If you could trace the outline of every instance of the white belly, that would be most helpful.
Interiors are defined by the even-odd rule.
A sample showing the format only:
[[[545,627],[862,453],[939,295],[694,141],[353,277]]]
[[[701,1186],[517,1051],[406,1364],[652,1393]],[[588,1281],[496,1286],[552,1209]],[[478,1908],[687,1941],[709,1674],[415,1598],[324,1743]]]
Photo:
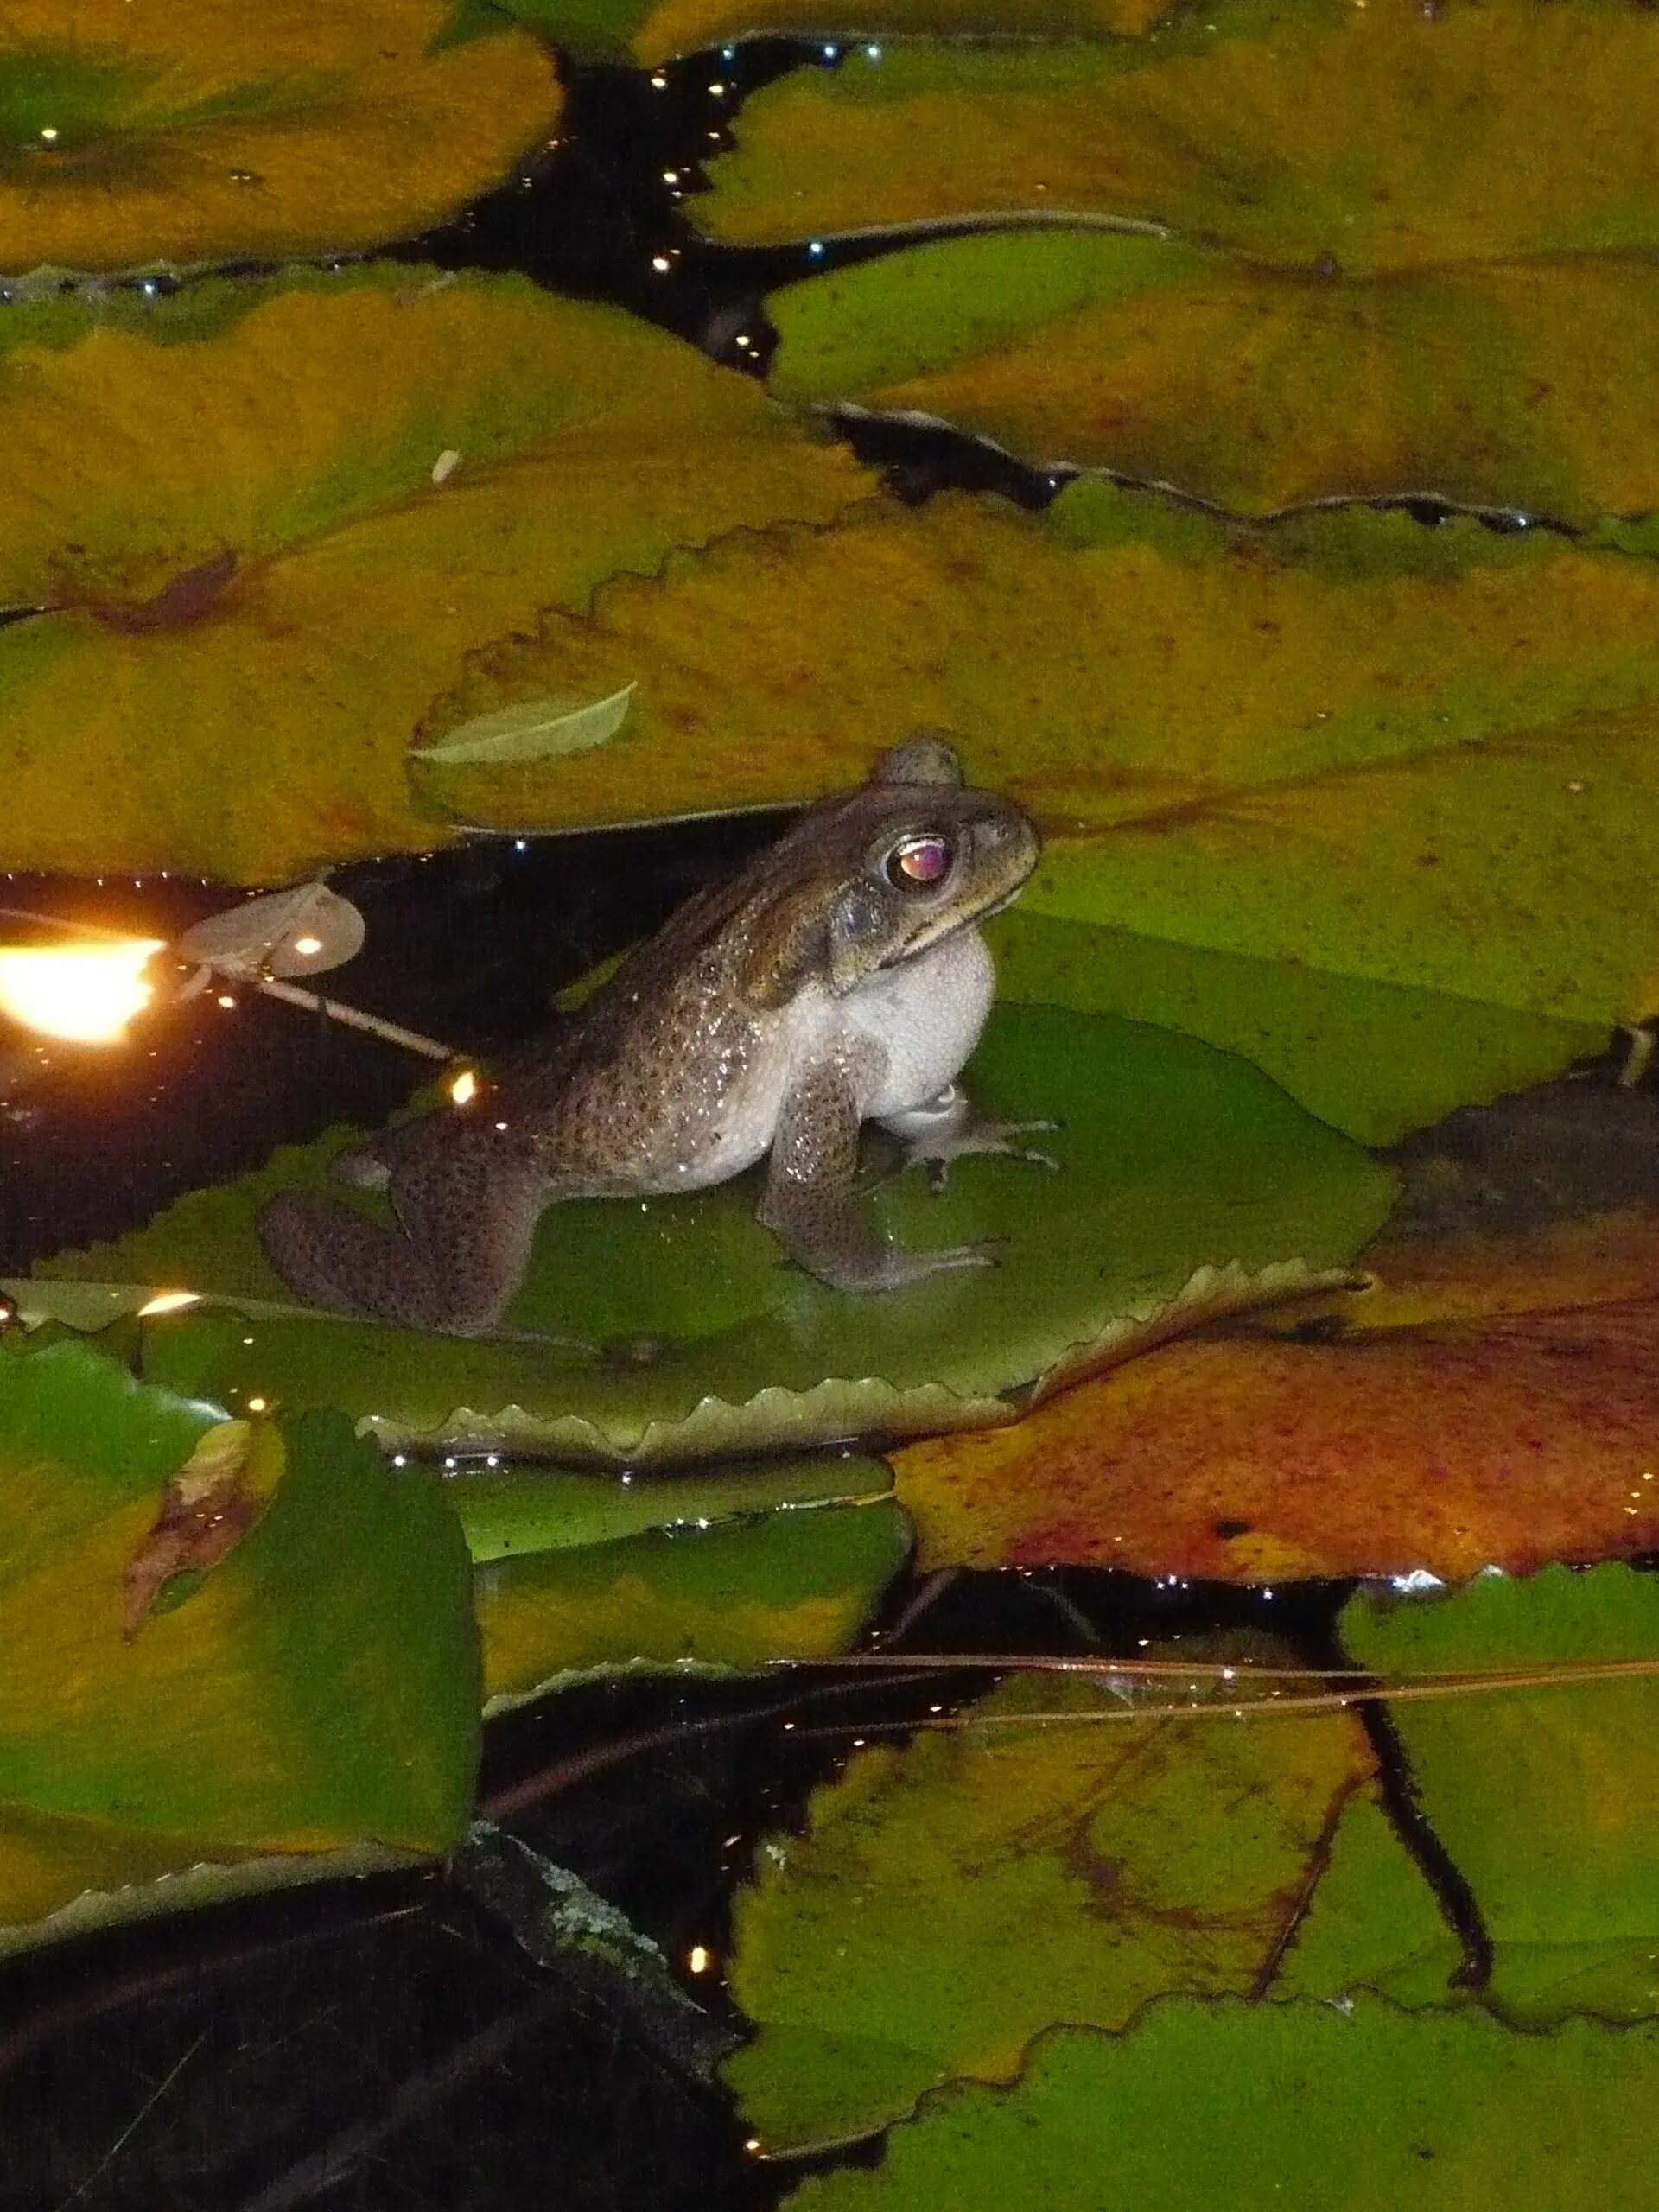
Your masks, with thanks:
[[[770,1148],[782,1108],[800,1074],[848,1046],[872,1047],[851,1055],[861,1077],[858,1103],[861,1121],[903,1113],[929,1103],[950,1085],[974,1049],[992,1002],[995,982],[991,957],[976,931],[963,931],[915,961],[880,974],[841,999],[820,984],[803,991],[787,1008],[761,1018],[760,1044],[746,1072],[721,1097],[712,1126],[648,1187],[689,1189],[720,1183],[758,1161]]]
[[[880,1046],[880,1074],[860,1103],[861,1119],[875,1118],[910,1110],[935,1098],[953,1081],[975,1048],[991,1006],[995,982],[991,956],[976,930],[962,931],[915,960],[875,976],[838,1003],[849,1033]]]

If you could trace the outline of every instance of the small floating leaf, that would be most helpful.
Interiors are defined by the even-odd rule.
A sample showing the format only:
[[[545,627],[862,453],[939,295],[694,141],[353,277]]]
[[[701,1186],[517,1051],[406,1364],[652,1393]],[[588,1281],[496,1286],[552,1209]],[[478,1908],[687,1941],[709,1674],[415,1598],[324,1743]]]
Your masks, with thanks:
[[[264,974],[285,977],[325,972],[345,963],[360,950],[365,935],[362,913],[353,904],[318,880],[288,890],[255,897],[195,924],[175,941],[172,949],[180,959],[237,979],[253,980]]]
[[[165,1488],[156,1521],[124,1572],[124,1633],[133,1637],[175,1576],[213,1567],[240,1542],[265,1506],[281,1476],[284,1457],[279,1440],[269,1425],[234,1420],[208,1430]]]
[[[607,697],[586,705],[572,705],[552,699],[527,702],[475,717],[442,739],[415,747],[412,758],[421,762],[531,761],[599,747],[607,742],[624,724],[637,684],[631,683]]]

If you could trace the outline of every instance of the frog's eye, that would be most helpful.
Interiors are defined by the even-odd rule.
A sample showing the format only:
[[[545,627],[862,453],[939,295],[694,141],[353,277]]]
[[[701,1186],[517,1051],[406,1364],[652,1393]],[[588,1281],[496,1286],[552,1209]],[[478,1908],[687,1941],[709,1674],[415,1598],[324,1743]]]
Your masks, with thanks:
[[[886,871],[890,881],[899,889],[925,889],[939,883],[951,868],[955,855],[952,841],[938,833],[921,833],[906,836],[895,845],[886,858]]]

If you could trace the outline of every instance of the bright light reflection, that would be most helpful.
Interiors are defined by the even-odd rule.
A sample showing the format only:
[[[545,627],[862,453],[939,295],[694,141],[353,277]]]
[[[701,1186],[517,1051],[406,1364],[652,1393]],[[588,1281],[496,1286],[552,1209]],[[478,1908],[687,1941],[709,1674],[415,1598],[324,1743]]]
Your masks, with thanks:
[[[188,1307],[198,1302],[200,1294],[185,1291],[170,1291],[158,1294],[139,1310],[139,1318],[149,1317]]]
[[[17,1023],[41,1034],[82,1043],[124,1042],[126,1024],[150,1002],[155,987],[142,976],[145,963],[163,947],[162,940],[131,940],[105,944],[54,947],[0,948],[0,1010]]]
[[[464,1106],[477,1094],[478,1080],[474,1071],[469,1069],[461,1071],[454,1077],[449,1085],[449,1093],[453,1102],[459,1106]]]

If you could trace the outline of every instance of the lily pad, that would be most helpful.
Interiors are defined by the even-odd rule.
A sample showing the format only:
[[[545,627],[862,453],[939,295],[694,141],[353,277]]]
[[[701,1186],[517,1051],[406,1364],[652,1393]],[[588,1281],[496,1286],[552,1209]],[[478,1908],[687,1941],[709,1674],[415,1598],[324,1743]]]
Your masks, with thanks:
[[[735,149],[712,164],[713,190],[691,204],[702,227],[731,244],[812,238],[877,226],[1018,213],[1151,221],[1186,239],[1274,264],[1331,265],[1357,274],[1652,247],[1659,235],[1659,111],[1649,95],[1659,67],[1659,25],[1644,8],[1600,0],[1497,0],[1426,16],[1415,0],[1374,0],[1363,10],[1315,4],[1270,11],[1234,0],[1190,19],[1180,35],[1129,45],[893,42],[876,66],[791,75],[745,103]]]
[[[725,2069],[748,2120],[769,2151],[799,2149],[871,2132],[910,2110],[924,2091],[954,2076],[1007,2082],[1019,2075],[1029,2041],[1056,2019],[1123,2029],[1147,1999],[1168,1989],[1249,1992],[1268,1978],[1303,1902],[1307,1866],[1332,1811],[1365,1788],[1372,1758],[1351,1715],[1265,1726],[1171,1716],[1128,1718],[1109,1688],[1028,1678],[1010,1682],[976,1706],[960,1733],[922,1735],[906,1749],[855,1751],[841,1777],[815,1794],[807,1834],[762,1841],[754,1885],[739,1897],[729,1978],[733,1994],[759,2031]]]
[[[340,1407],[391,1441],[516,1443],[566,1458],[672,1461],[884,1432],[896,1434],[1007,1421],[1037,1380],[1109,1362],[1195,1319],[1291,1289],[1309,1273],[1341,1266],[1387,1213],[1393,1179],[1352,1145],[1314,1122],[1247,1064],[1167,1032],[1035,1007],[996,1013],[969,1074],[976,1093],[999,1116],[1058,1118],[1058,1173],[1006,1158],[963,1161],[942,1197],[913,1174],[888,1180],[871,1199],[877,1221],[905,1245],[1006,1239],[1000,1268],[943,1273],[874,1299],[830,1291],[783,1263],[776,1243],[753,1221],[754,1177],[682,1198],[560,1205],[544,1215],[527,1282],[507,1317],[514,1328],[551,1331],[560,1342],[467,1340],[333,1318],[176,1311],[141,1323],[150,1376],[244,1412],[251,1403]],[[191,1195],[118,1245],[57,1256],[48,1270],[107,1281],[134,1277],[225,1294],[280,1295],[254,1231],[258,1205],[276,1188],[327,1186],[326,1160],[340,1137],[219,1190]]]
[[[1659,2086],[1659,2030],[1618,2031],[1580,2020],[1548,2037],[1518,2037],[1481,2016],[1412,2017],[1364,1997],[1340,2013],[1322,2004],[1266,2006],[1171,1998],[1152,2007],[1127,2037],[1059,2027],[1044,2039],[1021,2082],[1007,2091],[968,2085],[932,2099],[917,2120],[893,2132],[880,2167],[812,2176],[785,2201],[792,2212],[914,2212],[946,2204],[969,2212],[1188,2212],[1195,2205],[1226,2203],[1230,2212],[1306,2212],[1340,2203],[1346,2212],[1393,2212],[1400,2204],[1463,2208],[1507,2202],[1573,2206],[1637,2202],[1648,2156],[1642,2118]]]
[[[911,1444],[897,1456],[898,1493],[918,1522],[922,1565],[1105,1566],[1137,1573],[1274,1585],[1300,1577],[1430,1573],[1446,1580],[1465,1578],[1491,1562],[1523,1573],[1550,1560],[1641,1554],[1659,1544],[1659,1411],[1652,1380],[1659,1354],[1659,1301],[1400,1329],[1336,1344],[1249,1338],[1169,1344],[1039,1409],[1015,1428]]]
[[[863,1452],[839,1452],[733,1463],[693,1476],[683,1472],[660,1478],[535,1466],[455,1472],[445,1485],[475,1565],[526,1554],[607,1544],[652,1532],[684,1536],[779,1513],[796,1515],[887,1499],[893,1494],[892,1474],[883,1461]]]
[[[1535,1085],[1571,1063],[1596,1056],[1606,1044],[1608,1027],[1307,964],[1296,958],[1262,957],[1141,935],[1132,925],[1093,925],[1016,910],[995,920],[988,930],[1004,989],[1010,997],[1163,1022],[1251,1059],[1319,1118],[1372,1146],[1434,1123],[1462,1104],[1477,1105]]]
[[[1651,1809],[1659,1798],[1659,1677],[1649,1675],[1441,1702],[1398,1702],[1392,1707],[1420,1802],[1477,1900],[1496,1961],[1486,1999],[1507,2017],[1535,2026],[1580,2011],[1630,2021],[1659,2013],[1659,1856]],[[1585,1662],[1659,1662],[1659,1585],[1651,1576],[1612,1565],[1583,1575],[1556,1567],[1520,1584],[1490,1576],[1453,1596],[1401,1601],[1367,1592],[1351,1601],[1340,1621],[1340,1642],[1356,1662],[1389,1675],[1458,1669],[1548,1672]]]
[[[1262,1333],[1167,1346],[1046,1407],[1012,1430],[913,1445],[897,1456],[898,1491],[917,1518],[923,1565],[1109,1565],[1144,1573],[1273,1584],[1300,1576],[1428,1573],[1460,1580],[1492,1563],[1524,1573],[1553,1560],[1630,1556],[1659,1547],[1659,1404],[1651,1379],[1659,1347],[1659,1224],[1653,1199],[1659,1110],[1651,1098],[1580,1082],[1456,1117],[1402,1149],[1407,1189],[1395,1215],[1361,1258],[1371,1286],[1262,1320]]]
[[[385,269],[217,292],[185,318],[194,340],[93,326],[67,344],[60,315],[38,347],[15,338],[0,359],[11,461],[0,494],[0,603],[45,610],[0,629],[0,684],[8,705],[0,763],[8,796],[3,864],[92,873],[174,868],[267,882],[331,857],[439,843],[454,834],[410,791],[407,748],[453,726],[428,719],[474,648],[528,626],[549,603],[580,608],[600,581],[626,568],[654,572],[671,549],[781,516],[825,520],[868,484],[852,458],[792,424],[749,382],[618,310],[556,299],[521,281]],[[458,449],[465,464],[435,484],[434,459]],[[257,766],[262,804],[245,804],[250,764]]]
[[[548,56],[531,36],[515,32],[462,48],[435,46],[448,14],[445,0],[359,0],[344,10],[322,0],[292,0],[276,15],[230,0],[197,0],[182,10],[163,0],[83,0],[67,14],[58,0],[10,0],[0,40],[0,269],[108,270],[143,264],[270,258],[367,246],[426,227],[477,196],[554,126],[563,99]]]
[[[873,503],[826,530],[750,534],[601,590],[586,616],[550,615],[537,641],[481,656],[444,715],[455,720],[550,692],[600,697],[639,676],[628,735],[607,754],[573,755],[498,786],[476,769],[463,785],[469,817],[545,827],[798,799],[861,775],[874,749],[924,723],[951,732],[976,782],[1010,791],[1049,830],[1046,863],[1001,931],[1025,994],[1194,1027],[1260,1058],[1300,1095],[1372,1140],[1563,1065],[1649,1008],[1659,976],[1659,891],[1630,824],[1659,807],[1659,567],[1628,555],[1455,522],[1429,532],[1404,516],[1325,512],[1269,529],[1243,529],[1090,479],[1069,486],[1043,518],[956,495],[908,513]],[[1043,946],[1025,934],[1052,920],[1090,925]]]
[[[368,1843],[399,1853],[442,1852],[465,1831],[478,1748],[478,1668],[466,1549],[430,1476],[396,1476],[334,1416],[321,1415],[264,1433],[283,1465],[273,1497],[235,1550],[134,1627],[124,1618],[124,1574],[154,1522],[162,1485],[223,1414],[145,1385],[84,1344],[64,1343],[0,1359],[0,1455],[4,1460],[0,1684],[0,1919],[29,1923],[72,1904],[83,1889],[111,1891],[110,1916],[145,1909],[141,1885],[217,1861],[290,1857],[298,1873],[338,1872],[336,1854]],[[239,1877],[221,1868],[202,1888],[234,1886]]]
[[[1357,1596],[1343,1615],[1342,1644],[1389,1704],[1408,1764],[1390,1791],[1378,1788],[1358,1716],[1334,1702],[1355,1678],[1287,1675],[1279,1652],[1184,1637],[1141,1665],[1102,1660],[1092,1673],[1017,1676],[895,1749],[861,1749],[812,1802],[806,1834],[765,1839],[737,1911],[730,1986],[757,2031],[726,2069],[763,2145],[773,2152],[824,2145],[874,2131],[948,2080],[1007,2083],[1041,2069],[1045,2028],[1088,2024],[1128,2050],[1176,1995],[1250,1995],[1253,2016],[1403,2018],[1377,1996],[1411,2004],[1430,2048],[1445,2048],[1448,2011],[1484,2005],[1529,2035],[1484,2020],[1475,2036],[1526,2049],[1543,2030],[1605,2042],[1605,2023],[1652,2022],[1656,2011],[1652,1750],[1659,1694],[1659,1591],[1649,1578],[1611,1567],[1581,1576],[1555,1569],[1520,1585],[1497,1577],[1434,1599]],[[1437,1887],[1465,1883],[1455,1936],[1424,1873],[1423,1833],[1440,1856]],[[1538,1688],[1491,1687],[1519,1671],[1541,1677]],[[1395,1826],[1403,1787],[1414,1813],[1407,1835]],[[1601,1672],[1573,1688],[1548,1678],[1573,1669]],[[1329,2196],[1292,2192],[1279,2201],[1323,2206]]]
[[[1659,281],[1650,253],[1465,265],[1368,277],[1243,264],[1177,241],[1096,232],[1025,231],[918,245],[786,287],[766,302],[781,340],[770,381],[779,396],[927,413],[989,438],[1038,465],[1099,464],[1144,482],[1167,483],[1236,512],[1262,515],[1313,499],[1418,495],[1516,509],[1586,527],[1605,514],[1643,514],[1659,503]]]
[[[659,1529],[614,1541],[496,1560],[477,1573],[476,1596],[489,1713],[507,1709],[586,1675],[624,1668],[728,1669],[833,1656],[849,1647],[908,1555],[911,1529],[904,1513],[887,1501],[805,1513],[774,1512],[760,1522],[702,1531]]]
[[[836,26],[820,0],[461,0],[457,13],[469,34],[504,15],[531,26],[563,49],[586,58],[658,62],[753,35],[818,38]],[[872,40],[898,35],[1090,37],[1137,37],[1169,11],[1167,0],[860,0],[856,42],[830,41],[834,54],[845,51],[857,60],[879,62],[882,50]]]

